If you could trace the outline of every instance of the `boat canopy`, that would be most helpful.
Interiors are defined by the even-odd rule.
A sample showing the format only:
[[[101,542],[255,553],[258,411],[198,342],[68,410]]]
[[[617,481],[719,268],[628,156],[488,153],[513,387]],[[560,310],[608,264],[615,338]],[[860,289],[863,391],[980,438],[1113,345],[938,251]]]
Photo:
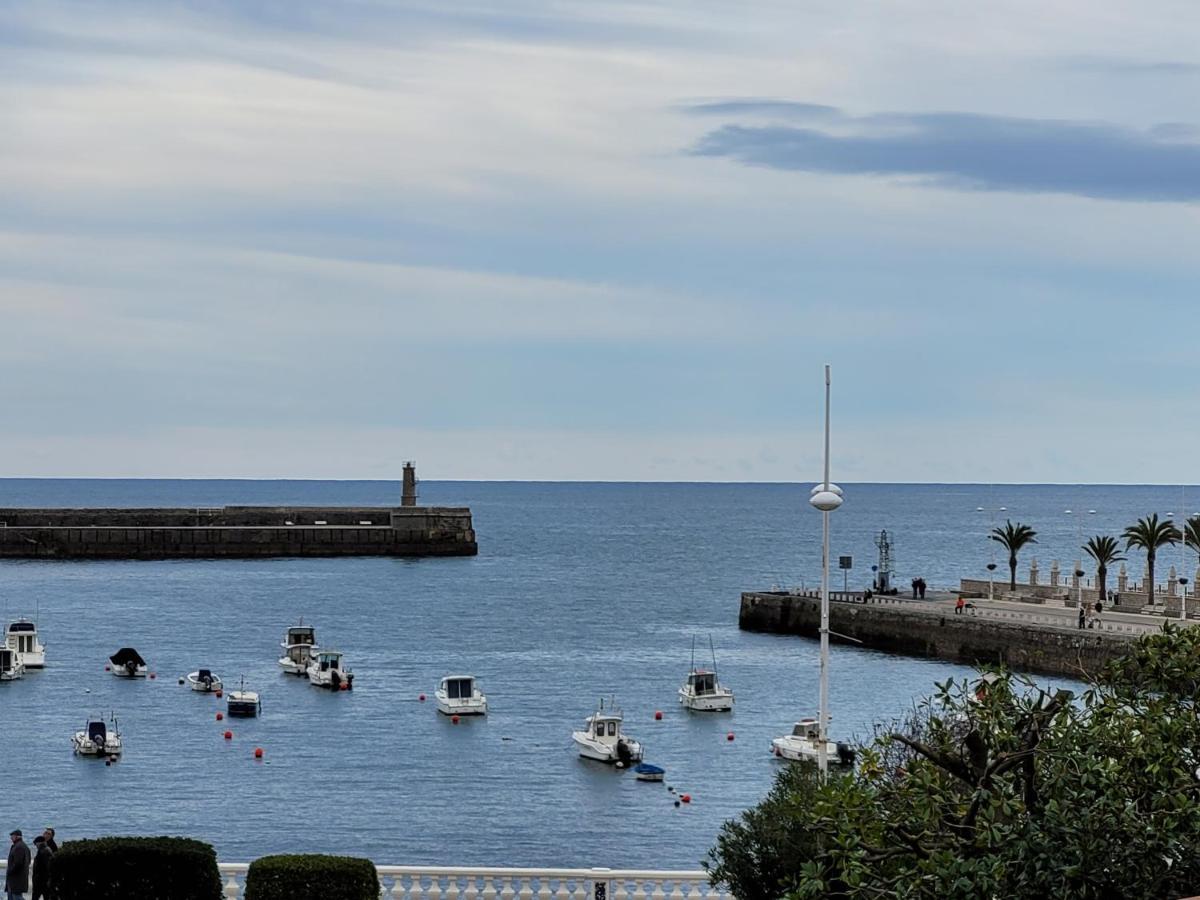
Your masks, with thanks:
[[[473,676],[453,676],[442,679],[442,684],[448,699],[471,699],[474,693]]]
[[[146,665],[145,661],[134,648],[122,648],[116,653],[109,657],[111,662],[117,666],[127,666],[130,662],[136,666],[141,666]]]
[[[791,736],[799,737],[814,738],[819,737],[818,721],[812,719],[808,719],[795,723]]]
[[[15,662],[15,652],[8,648],[0,648],[0,670],[12,668]]]
[[[21,632],[28,633],[36,633],[36,626],[34,623],[23,620],[12,623],[9,625],[8,630],[11,633]]]
[[[294,626],[288,628],[286,638],[288,644],[310,644],[314,643],[315,637],[315,632],[313,627],[309,626]]]
[[[107,730],[104,721],[100,720],[93,720],[88,722],[87,731],[88,739],[96,744],[102,745],[106,742],[107,734]]]
[[[716,687],[716,677],[714,673],[702,670],[698,670],[689,674],[689,681],[695,695],[706,695],[715,693]]]
[[[340,663],[342,657],[342,653],[338,651],[323,651],[318,654],[318,659],[323,668],[327,665],[336,665]]]
[[[207,679],[211,680],[212,676],[211,670],[204,668],[200,668],[197,673],[198,680],[203,681]]]

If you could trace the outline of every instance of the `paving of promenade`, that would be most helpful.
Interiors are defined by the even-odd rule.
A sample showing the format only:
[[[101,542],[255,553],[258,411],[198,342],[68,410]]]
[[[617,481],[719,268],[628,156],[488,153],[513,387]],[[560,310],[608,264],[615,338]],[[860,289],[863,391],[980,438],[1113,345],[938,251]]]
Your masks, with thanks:
[[[973,608],[964,610],[960,615],[978,615],[1069,628],[1078,628],[1078,612],[1076,608],[1055,604],[1033,604],[1009,600],[968,599]],[[1153,631],[1159,629],[1167,617],[1137,612],[1117,612],[1106,610],[1102,613],[1100,621],[1105,630],[1109,630],[1108,626],[1126,626],[1116,630]],[[906,596],[898,598],[916,607],[942,610],[953,615],[959,593],[943,591],[929,591],[925,600],[912,600]],[[1173,624],[1185,624],[1176,618],[1172,620]],[[1195,624],[1194,620],[1186,623]]]

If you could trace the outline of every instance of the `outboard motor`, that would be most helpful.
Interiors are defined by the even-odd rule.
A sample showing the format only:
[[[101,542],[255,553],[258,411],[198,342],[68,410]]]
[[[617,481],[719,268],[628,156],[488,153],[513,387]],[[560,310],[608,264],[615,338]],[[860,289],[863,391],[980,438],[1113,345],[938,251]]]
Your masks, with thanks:
[[[125,663],[124,667],[129,677],[134,677],[137,667],[135,661],[129,660]]]
[[[624,739],[620,739],[617,743],[616,747],[618,760],[623,764],[628,765],[632,759],[632,754],[628,745]]]
[[[335,690],[339,690],[342,679],[338,671],[333,669],[330,674],[330,685]]]
[[[837,755],[839,763],[843,765],[852,765],[855,759],[855,751],[849,744],[839,741],[836,745]]]
[[[348,672],[346,675],[346,679],[347,689],[352,689],[354,676],[352,672]]]

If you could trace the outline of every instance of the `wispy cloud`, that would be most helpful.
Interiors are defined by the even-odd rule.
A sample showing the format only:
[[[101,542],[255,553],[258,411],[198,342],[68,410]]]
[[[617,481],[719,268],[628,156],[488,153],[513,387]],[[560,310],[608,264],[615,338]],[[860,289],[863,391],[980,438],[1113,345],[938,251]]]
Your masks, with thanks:
[[[1192,202],[1200,199],[1200,144],[1194,130],[1174,122],[1142,130],[1105,122],[1021,118],[962,113],[894,113],[853,116],[828,107],[782,101],[746,100],[696,104],[690,109],[697,114],[719,114],[752,119],[753,124],[727,124],[705,135],[691,150],[693,154],[729,158],[745,164],[785,170],[914,178],[920,183],[955,189],[1067,194],[1111,200]]]

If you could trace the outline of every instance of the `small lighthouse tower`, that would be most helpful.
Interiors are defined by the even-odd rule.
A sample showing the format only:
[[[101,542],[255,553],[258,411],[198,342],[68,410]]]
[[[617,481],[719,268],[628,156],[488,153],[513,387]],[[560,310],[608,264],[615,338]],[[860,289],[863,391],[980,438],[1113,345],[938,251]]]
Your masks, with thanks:
[[[401,504],[402,507],[412,507],[416,506],[417,500],[417,480],[415,472],[415,462],[411,461],[405,461],[403,468],[403,482]]]

